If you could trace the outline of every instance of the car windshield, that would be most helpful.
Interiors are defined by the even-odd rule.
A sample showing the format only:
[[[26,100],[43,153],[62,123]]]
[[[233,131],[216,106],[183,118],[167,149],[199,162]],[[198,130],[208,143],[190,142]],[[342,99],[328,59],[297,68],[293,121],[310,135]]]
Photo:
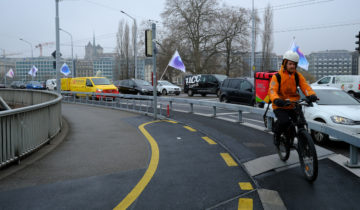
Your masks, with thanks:
[[[315,90],[317,96],[320,100],[317,103],[320,105],[360,105],[360,102],[355,99],[351,96],[349,95],[345,92],[341,90],[329,89],[317,89],[319,90]]]
[[[173,86],[173,84],[167,81],[159,81],[158,83],[162,85],[166,85]]]
[[[228,77],[226,75],[213,75],[221,82],[222,82]]]
[[[109,85],[111,84],[109,80],[105,78],[92,78],[92,80],[95,86],[96,85]]]
[[[148,82],[143,80],[134,80],[136,84],[140,85],[141,86],[150,86],[152,85]]]

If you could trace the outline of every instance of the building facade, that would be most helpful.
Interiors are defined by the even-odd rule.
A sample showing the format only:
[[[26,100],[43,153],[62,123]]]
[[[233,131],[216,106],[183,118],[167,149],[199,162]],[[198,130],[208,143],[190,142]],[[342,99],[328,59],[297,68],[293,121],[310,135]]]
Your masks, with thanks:
[[[325,76],[332,75],[350,75],[357,74],[357,67],[355,67],[355,63],[357,63],[357,59],[354,59],[354,53],[349,51],[343,50],[326,50],[328,51],[323,51],[311,53],[307,58],[309,63],[309,67],[308,72],[313,75],[317,80]]]

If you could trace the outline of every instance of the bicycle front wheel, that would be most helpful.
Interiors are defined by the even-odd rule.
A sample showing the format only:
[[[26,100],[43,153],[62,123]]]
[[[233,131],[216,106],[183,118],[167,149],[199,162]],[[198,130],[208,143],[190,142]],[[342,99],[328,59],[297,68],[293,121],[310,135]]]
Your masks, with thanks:
[[[283,134],[281,134],[280,139],[279,145],[276,146],[278,152],[279,158],[283,161],[287,161],[289,157],[290,153],[290,142],[287,137]]]
[[[310,135],[306,130],[303,129],[299,131],[298,136],[298,150],[301,167],[302,170],[307,180],[311,182],[316,180],[316,179],[318,175],[318,161],[315,146],[312,139]]]

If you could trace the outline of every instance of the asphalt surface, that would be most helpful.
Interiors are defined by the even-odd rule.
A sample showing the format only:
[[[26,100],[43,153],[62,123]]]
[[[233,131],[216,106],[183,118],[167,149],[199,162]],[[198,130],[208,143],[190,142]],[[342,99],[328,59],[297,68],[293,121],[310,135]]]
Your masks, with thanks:
[[[301,172],[298,164],[285,164],[252,176],[245,165],[265,157],[274,157],[275,151],[270,134],[238,123],[229,122],[214,118],[190,114],[173,112],[171,118],[179,123],[165,121],[153,122],[152,117],[106,108],[101,108],[82,105],[63,104],[63,115],[69,125],[69,131],[63,142],[58,144],[52,151],[10,173],[11,167],[0,171],[0,209],[112,209],[127,199],[129,195],[140,185],[144,188],[129,205],[130,209],[235,209],[243,207],[247,209],[284,209],[284,205],[289,209],[357,209],[359,204],[358,199],[360,195],[360,178],[326,157],[319,162],[319,176],[316,182],[311,184],[306,181]],[[138,127],[145,123],[150,123],[144,127],[157,144],[159,156],[158,162],[152,176],[147,174],[154,162],[154,149],[149,138]],[[237,166],[229,166],[221,154],[226,152],[235,162]],[[210,144],[201,137],[206,136],[217,144]],[[250,189],[243,188],[239,183],[245,183]],[[197,131],[191,131],[183,126],[186,125]],[[144,177],[149,178],[149,182],[144,184]]]

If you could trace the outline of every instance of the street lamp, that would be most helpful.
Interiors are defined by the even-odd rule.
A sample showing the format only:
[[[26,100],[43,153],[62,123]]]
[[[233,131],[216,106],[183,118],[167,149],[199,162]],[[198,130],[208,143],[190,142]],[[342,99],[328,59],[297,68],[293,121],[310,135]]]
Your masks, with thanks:
[[[134,69],[135,67],[134,71],[135,69],[134,74],[136,80],[137,78],[137,57],[136,53],[137,55],[136,51],[137,37],[137,28],[136,19],[131,16],[125,12],[121,10],[121,14],[122,13],[126,15],[134,21],[135,32],[134,43]]]
[[[18,40],[20,40],[30,45],[31,49],[31,56],[33,59],[33,49],[32,44],[28,41],[25,40],[21,38]]]
[[[72,62],[72,66],[73,70],[72,73],[72,77],[74,77],[74,66],[73,51],[73,39],[71,33],[70,33],[67,31],[61,28],[58,29],[66,33],[70,36],[71,40],[71,50]]]

